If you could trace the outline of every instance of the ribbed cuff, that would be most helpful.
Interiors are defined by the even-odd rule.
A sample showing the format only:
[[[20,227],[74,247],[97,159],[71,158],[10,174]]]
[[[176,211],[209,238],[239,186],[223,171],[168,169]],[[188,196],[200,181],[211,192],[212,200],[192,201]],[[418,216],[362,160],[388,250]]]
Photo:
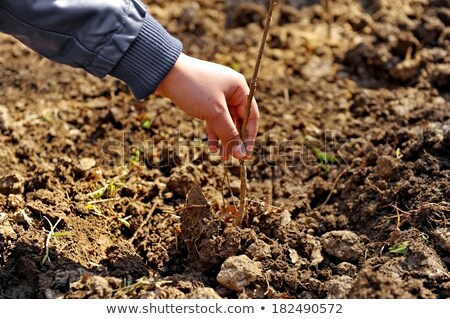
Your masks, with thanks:
[[[128,84],[135,98],[139,99],[143,99],[153,93],[172,68],[180,55],[182,50],[182,45],[180,41],[173,37],[150,15],[146,15],[141,29],[139,34],[122,57],[118,63],[109,74],[120,79]]]

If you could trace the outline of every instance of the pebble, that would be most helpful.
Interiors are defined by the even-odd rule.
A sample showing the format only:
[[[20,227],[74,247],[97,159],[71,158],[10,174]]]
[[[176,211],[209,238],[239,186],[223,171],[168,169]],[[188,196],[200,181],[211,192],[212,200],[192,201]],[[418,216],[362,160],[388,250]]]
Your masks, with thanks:
[[[24,189],[24,180],[20,174],[16,173],[13,173],[0,177],[0,193],[4,195],[16,194],[23,193]]]
[[[338,264],[336,268],[336,273],[339,275],[345,275],[351,277],[352,277],[356,276],[357,272],[357,270],[356,266],[348,262],[342,262]]]
[[[436,240],[437,244],[444,250],[448,252],[450,252],[450,230],[447,228],[437,228],[433,231],[433,235]]]
[[[85,172],[91,169],[96,166],[96,162],[95,159],[88,157],[86,158],[81,158],[78,163],[76,167],[77,170],[81,172]]]
[[[341,275],[343,276],[335,276],[325,283],[325,288],[328,292],[327,299],[343,299],[345,298],[352,287],[353,283],[353,279],[345,275]]]
[[[364,247],[359,238],[356,234],[350,231],[340,230],[339,230],[326,233],[321,237],[321,241],[324,251],[330,255],[335,257],[342,261],[355,261],[362,257],[364,253]]]
[[[271,257],[271,250],[270,245],[261,240],[258,239],[247,248],[247,252],[252,258],[256,260],[260,260]]]
[[[245,288],[254,282],[263,279],[262,267],[260,262],[254,261],[245,255],[238,256],[234,256],[230,257],[222,264],[221,269],[217,277],[217,281],[223,286],[233,291],[238,292],[243,292]]]
[[[200,287],[196,289],[193,292],[186,294],[186,298],[189,299],[222,299],[213,288],[207,287]]]
[[[393,157],[385,155],[381,156],[377,159],[377,172],[380,177],[388,180],[398,178],[399,164]]]
[[[18,236],[12,227],[12,225],[8,222],[4,222],[6,223],[0,224],[0,242],[2,242],[8,244],[8,242],[12,241],[17,239]]]
[[[10,119],[9,114],[7,108],[1,105],[0,106],[0,132],[4,132],[9,129],[10,125]]]

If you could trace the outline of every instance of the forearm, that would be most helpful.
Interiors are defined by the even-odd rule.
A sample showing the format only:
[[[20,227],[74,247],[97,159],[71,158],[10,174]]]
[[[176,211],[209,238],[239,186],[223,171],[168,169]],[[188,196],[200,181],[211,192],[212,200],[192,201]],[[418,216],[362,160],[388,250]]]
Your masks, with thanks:
[[[139,0],[91,0],[87,1],[65,0],[56,1],[48,0],[1,0],[0,5],[0,31],[13,35],[26,45],[49,59],[83,69],[99,77],[110,74],[123,80],[129,84],[136,98],[143,98],[152,93],[174,65],[181,51],[181,43],[169,35],[153,18],[146,14],[146,7]]]

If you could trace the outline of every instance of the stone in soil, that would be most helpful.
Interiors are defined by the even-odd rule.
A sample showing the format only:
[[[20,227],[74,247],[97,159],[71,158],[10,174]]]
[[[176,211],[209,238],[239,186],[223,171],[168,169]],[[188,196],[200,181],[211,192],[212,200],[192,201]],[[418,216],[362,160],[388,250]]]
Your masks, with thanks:
[[[24,180],[20,174],[16,173],[13,173],[0,177],[0,193],[6,195],[15,194],[19,194],[23,192],[24,190]]]
[[[450,252],[450,229],[448,228],[438,228],[433,231],[433,233],[434,237],[439,247],[448,252]]]
[[[245,288],[256,281],[263,279],[263,275],[261,263],[256,261],[252,261],[250,258],[245,255],[235,256],[230,257],[222,264],[221,269],[217,277],[217,281],[223,286],[233,291],[238,292],[243,292]]]
[[[330,255],[335,257],[343,261],[356,261],[363,256],[364,252],[364,247],[359,238],[356,234],[350,231],[340,230],[339,230],[326,233],[321,237],[321,241],[324,251]]]

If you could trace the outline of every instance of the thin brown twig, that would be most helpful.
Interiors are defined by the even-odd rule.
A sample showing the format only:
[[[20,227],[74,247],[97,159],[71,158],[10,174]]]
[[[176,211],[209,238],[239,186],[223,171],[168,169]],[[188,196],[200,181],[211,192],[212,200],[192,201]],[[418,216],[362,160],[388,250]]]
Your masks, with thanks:
[[[372,181],[368,178],[366,178],[366,180],[370,187],[374,190],[381,195],[384,194],[384,191],[383,191],[378,187],[372,183]]]
[[[258,53],[255,65],[250,87],[250,91],[247,97],[246,112],[243,123],[241,128],[240,133],[241,140],[245,142],[247,138],[248,134],[248,124],[251,111],[251,107],[254,95],[257,85],[257,80],[259,69],[263,54],[265,45],[270,27],[270,22],[271,24],[273,10],[277,0],[270,0],[266,18],[266,21],[262,39]],[[247,212],[246,208],[247,188],[247,169],[245,165],[245,162],[242,158],[240,161],[240,177],[241,181],[240,190],[240,201],[238,215],[235,221],[235,226],[241,226],[244,218]]]
[[[349,171],[349,169],[347,166],[336,178],[328,195],[324,202],[317,207],[318,208],[322,207],[327,204],[331,197],[336,187],[339,180],[343,175]]]
[[[228,175],[229,171],[225,164],[224,167],[224,176],[222,182],[222,189],[221,187],[222,197],[223,207],[224,209],[227,205],[226,204],[224,192],[225,184],[225,180],[227,183],[227,185],[231,195],[232,201],[233,206],[238,210],[234,194],[232,190],[231,183]]]
[[[227,171],[225,165],[224,166],[224,174],[221,185],[222,204],[223,208],[224,207],[226,206],[225,195],[225,181],[227,177]]]
[[[133,235],[128,241],[131,243],[135,240],[141,231],[144,227],[149,221],[153,214],[159,203],[159,199],[156,199],[151,208],[147,216],[136,231],[135,231]]]
[[[331,19],[330,4],[330,0],[322,0],[322,5],[324,9],[325,14],[325,18],[327,25],[327,34],[328,38],[331,38]]]
[[[225,176],[226,178],[228,187],[231,195],[233,205],[237,210],[237,207],[235,197],[232,190],[230,179],[228,173],[228,168],[226,168],[226,176]]]

